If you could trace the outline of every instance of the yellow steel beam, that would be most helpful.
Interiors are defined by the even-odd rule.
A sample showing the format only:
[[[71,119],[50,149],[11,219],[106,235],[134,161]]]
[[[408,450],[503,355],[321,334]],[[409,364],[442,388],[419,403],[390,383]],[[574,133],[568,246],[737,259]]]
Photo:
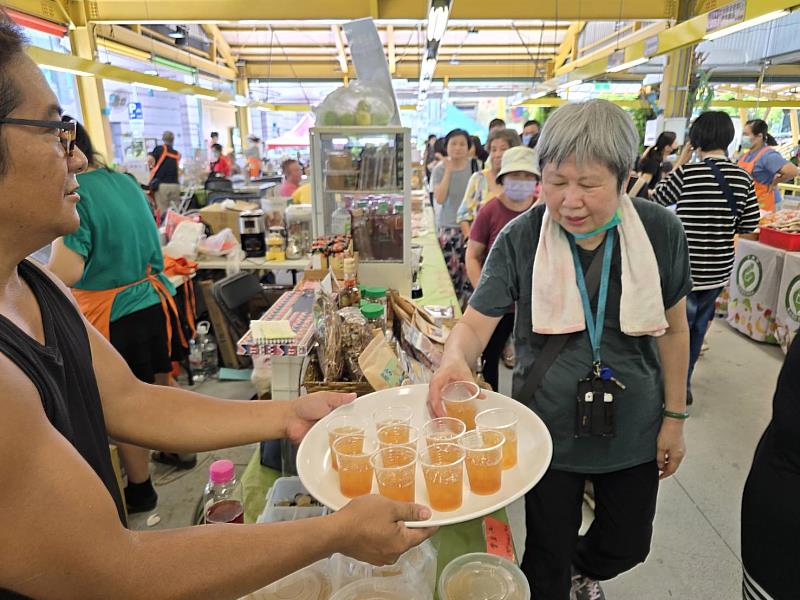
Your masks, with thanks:
[[[93,20],[104,23],[229,22],[236,20],[349,20],[377,14],[382,19],[423,20],[427,18],[428,4],[427,0],[309,0],[305,2],[255,2],[250,0],[163,0],[148,2],[144,11],[141,0],[96,0]],[[624,3],[586,2],[582,0],[561,0],[549,2],[507,2],[499,12],[497,6],[485,0],[457,0],[453,5],[451,18],[469,20],[504,18],[518,20],[544,19],[575,20],[605,19],[609,20],[647,20],[676,18],[676,3],[672,0],[628,0]]]
[[[577,49],[579,36],[585,26],[585,21],[576,21],[571,24],[565,33],[562,41],[557,51],[555,61],[555,68],[559,68],[566,63],[568,58],[575,56]]]
[[[442,61],[437,64],[435,79],[440,79],[446,76],[452,79],[521,80],[530,80],[541,75],[541,69],[537,72],[537,63],[529,60],[507,61],[500,65],[495,61],[463,61],[457,64]],[[282,62],[274,61],[270,63],[264,62],[248,62],[244,68],[246,76],[251,79],[256,78],[287,79],[292,80],[313,79],[326,80],[341,79],[342,75],[336,62]],[[405,79],[417,79],[419,75],[419,63],[402,61],[397,64],[395,77]]]
[[[209,60],[184,51],[175,46],[163,43],[138,34],[124,27],[108,25],[97,25],[95,29],[95,36],[104,40],[110,40],[144,52],[157,54],[165,58],[193,67],[210,74],[229,80],[236,80],[237,74],[235,70],[227,66],[216,64]]]
[[[129,83],[138,83],[146,85],[162,87],[169,91],[190,95],[198,94],[225,101],[232,99],[230,95],[199,86],[187,84],[180,81],[145,74],[92,60],[48,50],[33,46],[28,46],[25,51],[28,56],[42,67],[52,66],[62,69],[67,69],[93,75],[99,78]]]
[[[394,74],[396,71],[396,54],[394,30],[394,26],[388,25],[386,31],[386,40],[388,52],[388,62],[390,74]]]
[[[252,127],[250,112],[247,106],[237,106],[236,113],[236,119],[239,130],[240,140],[240,144],[242,148],[246,147],[245,142],[250,134]],[[236,91],[237,95],[249,98],[249,88],[248,81],[243,78],[236,79]]]
[[[797,145],[800,141],[800,126],[798,122],[798,109],[791,109],[790,112],[790,120],[791,134],[792,144]]]
[[[217,25],[213,24],[203,24],[202,27],[207,36],[210,38],[215,49],[215,52],[213,60],[216,61],[216,52],[219,52],[228,68],[235,70],[236,69],[235,60],[232,54],[231,49],[227,41],[222,35]]]
[[[332,25],[331,28],[337,52],[337,56],[341,72],[346,75],[349,73],[348,63],[343,41],[342,38],[342,31],[340,25]]]
[[[70,28],[75,27],[68,12],[62,3],[57,0],[4,0],[2,6],[13,9],[57,23],[68,25]]]

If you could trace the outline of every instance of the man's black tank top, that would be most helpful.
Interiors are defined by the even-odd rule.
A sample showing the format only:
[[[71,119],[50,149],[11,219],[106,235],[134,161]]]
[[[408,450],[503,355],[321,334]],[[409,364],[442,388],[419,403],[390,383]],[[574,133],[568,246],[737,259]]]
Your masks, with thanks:
[[[38,390],[45,414],[54,428],[71,443],[101,479],[115,503],[122,524],[126,523],[123,503],[112,466],[100,397],[94,372],[88,335],[80,313],[54,282],[30,262],[24,261],[18,265],[19,274],[31,289],[39,305],[45,334],[45,346],[41,345],[0,313],[0,352],[7,356],[32,382]],[[0,600],[23,598],[17,594],[0,589]]]

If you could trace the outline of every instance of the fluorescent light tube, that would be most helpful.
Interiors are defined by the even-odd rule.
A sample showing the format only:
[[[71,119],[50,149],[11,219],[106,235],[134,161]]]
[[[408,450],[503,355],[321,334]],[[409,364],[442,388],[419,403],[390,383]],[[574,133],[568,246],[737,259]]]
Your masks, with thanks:
[[[608,68],[607,73],[615,73],[627,70],[645,63],[649,62],[649,59],[645,57],[641,57],[621,64],[614,67]]]
[[[136,87],[139,87],[156,91],[167,91],[167,88],[162,86],[149,84],[140,82],[133,82],[130,84]]]
[[[62,72],[78,76],[87,77],[94,77],[94,74],[85,71],[58,66],[46,64],[39,64],[40,67],[53,71]]]

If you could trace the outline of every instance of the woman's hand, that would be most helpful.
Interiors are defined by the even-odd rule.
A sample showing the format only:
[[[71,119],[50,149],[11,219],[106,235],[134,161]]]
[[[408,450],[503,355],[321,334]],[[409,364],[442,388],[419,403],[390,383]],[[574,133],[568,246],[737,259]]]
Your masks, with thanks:
[[[328,392],[318,392],[299,397],[289,403],[285,431],[285,437],[295,444],[299,443],[317,421],[328,415],[331,411],[340,406],[350,403],[356,398],[356,394],[351,394]]]
[[[680,465],[686,454],[686,449],[683,429],[684,421],[668,417],[664,417],[657,441],[657,462],[660,473],[660,479],[664,479],[674,474]]]
[[[428,410],[435,418],[447,416],[441,398],[441,390],[450,383],[461,381],[474,381],[474,377],[472,372],[466,362],[459,360],[451,360],[443,363],[433,376],[429,385],[428,404]]]
[[[338,522],[336,537],[337,541],[341,540],[340,551],[347,556],[379,566],[393,564],[407,550],[421,543],[435,533],[438,528],[409,528],[404,525],[405,521],[423,521],[429,519],[431,514],[430,509],[421,505],[397,502],[377,495],[357,497],[330,518]]]

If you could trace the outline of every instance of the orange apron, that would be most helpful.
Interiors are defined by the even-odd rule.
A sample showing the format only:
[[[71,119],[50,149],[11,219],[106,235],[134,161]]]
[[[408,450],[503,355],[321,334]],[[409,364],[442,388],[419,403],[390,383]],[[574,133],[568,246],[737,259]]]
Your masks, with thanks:
[[[194,337],[196,330],[195,324],[196,302],[194,287],[191,277],[196,271],[198,267],[198,263],[182,257],[176,259],[164,254],[164,273],[167,277],[180,276],[183,278],[184,293],[184,311],[188,326],[192,337]],[[188,348],[188,344],[183,347]]]
[[[87,319],[104,337],[110,341],[110,329],[112,308],[114,301],[119,293],[138,284],[147,281],[152,285],[159,297],[165,317],[167,333],[167,348],[170,355],[172,354],[172,315],[176,318],[176,323],[180,323],[177,306],[170,292],[158,278],[150,272],[150,267],[148,266],[146,277],[141,280],[112,289],[102,290],[84,290],[72,288],[72,292],[77,301],[81,311]],[[182,345],[188,348],[188,344],[179,325],[178,332]]]
[[[775,193],[769,189],[769,185],[758,182],[753,177],[755,191],[760,210],[767,212],[773,212],[775,208]],[[744,156],[739,159],[738,165],[753,176],[756,164],[763,154],[769,150],[769,146],[765,145],[761,150],[756,153],[752,160],[746,161]]]

